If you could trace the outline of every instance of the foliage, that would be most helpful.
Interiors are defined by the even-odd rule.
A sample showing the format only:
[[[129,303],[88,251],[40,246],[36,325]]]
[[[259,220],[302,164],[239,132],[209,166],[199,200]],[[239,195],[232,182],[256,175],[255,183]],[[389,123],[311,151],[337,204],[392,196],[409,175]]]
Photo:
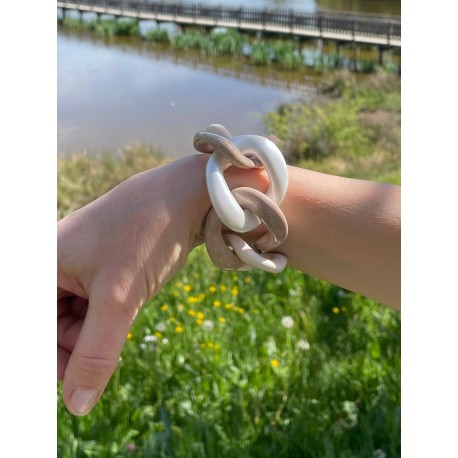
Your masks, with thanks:
[[[242,273],[223,272],[212,265],[203,249],[193,251],[185,269],[157,296],[143,307],[122,352],[122,359],[101,401],[88,417],[74,418],[66,411],[59,396],[58,414],[59,422],[58,439],[59,457],[97,456],[204,457],[289,457],[354,456],[373,457],[375,449],[383,449],[390,457],[400,456],[400,323],[399,314],[357,295],[289,269],[276,277],[257,271]],[[284,315],[292,318],[293,326],[287,329],[281,325]]]
[[[156,28],[158,29],[152,29],[145,33],[145,39],[149,41],[160,42],[170,42],[170,37],[168,31],[165,29],[160,29]]]
[[[312,104],[300,102],[282,106],[275,112],[268,113],[265,117],[268,130],[282,140],[281,148],[290,162],[325,173],[335,174],[400,183],[400,79],[384,72],[378,72],[362,83],[358,83],[355,77],[347,72],[336,72],[333,77],[326,79],[322,86],[322,93],[328,95],[318,103]]]
[[[92,201],[96,196],[100,196],[108,191],[132,175],[165,163],[165,159],[161,154],[143,146],[136,145],[126,148],[117,155],[111,154],[106,154],[99,157],[92,157],[84,152],[77,153],[68,157],[64,156],[60,157],[58,161],[57,193],[58,197],[58,219]]]

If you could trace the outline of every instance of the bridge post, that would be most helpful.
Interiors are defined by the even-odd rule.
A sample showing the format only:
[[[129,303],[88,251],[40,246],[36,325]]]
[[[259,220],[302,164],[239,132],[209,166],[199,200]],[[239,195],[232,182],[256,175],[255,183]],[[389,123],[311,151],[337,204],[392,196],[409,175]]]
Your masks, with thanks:
[[[378,63],[381,67],[383,64],[383,57],[384,49],[386,49],[382,46],[378,46]]]
[[[67,12],[67,9],[66,8],[62,8],[62,20],[65,20]]]

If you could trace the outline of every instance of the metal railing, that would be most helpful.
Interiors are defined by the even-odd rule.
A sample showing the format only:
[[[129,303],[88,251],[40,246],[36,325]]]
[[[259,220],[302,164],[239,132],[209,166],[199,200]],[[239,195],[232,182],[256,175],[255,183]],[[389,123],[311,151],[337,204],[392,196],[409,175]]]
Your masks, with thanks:
[[[251,28],[275,32],[308,35],[325,38],[353,41],[364,41],[364,38],[382,40],[380,44],[386,43],[400,46],[401,34],[401,18],[392,18],[358,15],[352,14],[310,13],[291,10],[246,8],[242,7],[219,6],[215,7],[201,4],[172,3],[122,0],[81,0],[79,1],[58,2],[58,7],[88,11],[93,10],[99,12],[117,12],[121,15],[135,16],[156,19],[165,17],[176,22],[185,22],[221,25],[238,28]]]

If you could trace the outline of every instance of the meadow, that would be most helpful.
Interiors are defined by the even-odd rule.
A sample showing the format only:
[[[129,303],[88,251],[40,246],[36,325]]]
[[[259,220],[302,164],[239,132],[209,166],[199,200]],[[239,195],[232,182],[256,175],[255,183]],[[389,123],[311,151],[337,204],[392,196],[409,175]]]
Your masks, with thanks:
[[[194,457],[198,458],[255,457],[337,457],[399,457],[401,448],[400,426],[401,414],[401,319],[399,313],[362,296],[288,268],[282,274],[274,275],[254,270],[246,272],[221,271],[212,264],[202,246],[190,253],[186,267],[170,281],[163,290],[143,307],[127,337],[119,364],[101,400],[87,417],[73,417],[64,408],[58,383],[58,457]],[[289,132],[286,128],[291,111],[302,109],[300,105],[285,107],[265,118],[284,141],[283,146],[288,162],[332,173],[396,183],[400,181],[399,146],[395,131],[387,131],[383,119],[399,114],[396,83],[379,74],[370,86],[356,88],[346,77],[339,76],[322,89],[329,94],[324,102],[308,109],[319,110],[320,118],[307,118],[314,128],[307,129],[305,108],[301,120]],[[166,162],[166,158],[144,146],[138,145],[125,149],[122,154],[93,157],[81,153],[58,160],[58,219],[89,202],[132,174]],[[328,107],[342,104],[338,116]],[[376,170],[371,165],[381,155]],[[345,116],[344,110],[350,110],[354,117]]]

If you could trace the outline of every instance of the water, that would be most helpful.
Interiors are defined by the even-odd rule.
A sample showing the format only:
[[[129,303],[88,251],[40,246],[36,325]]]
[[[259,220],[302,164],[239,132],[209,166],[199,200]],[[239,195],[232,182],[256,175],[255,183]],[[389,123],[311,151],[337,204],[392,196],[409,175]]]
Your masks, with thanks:
[[[256,67],[238,59],[220,57],[204,58],[197,52],[172,52],[165,46],[148,46],[137,39],[116,39],[104,40],[87,33],[75,32],[59,27],[57,36],[58,86],[58,121],[57,140],[58,152],[66,154],[83,149],[91,153],[112,151],[137,142],[156,147],[174,158],[193,153],[192,140],[195,133],[213,122],[226,125],[233,134],[250,133],[267,135],[262,115],[278,108],[281,104],[304,98],[311,100],[320,77],[310,70],[287,72],[270,67]],[[311,11],[327,8],[327,0],[247,0],[243,6],[305,9]],[[381,2],[341,0],[337,4],[342,8],[358,7],[360,11],[370,10],[363,5],[392,5],[385,12],[396,14],[397,1],[385,0]],[[235,4],[229,0],[220,1],[207,0],[203,3]],[[153,23],[141,22],[142,30],[152,27]],[[308,51],[312,57],[313,48]]]
[[[111,45],[85,35],[59,31],[57,40],[58,78],[58,130],[57,135],[58,151],[64,154],[83,149],[91,153],[115,150],[123,146],[138,142],[159,147],[164,152],[175,157],[193,153],[192,140],[195,133],[213,122],[225,125],[235,134],[245,133],[266,134],[262,117],[264,113],[275,110],[280,104],[313,95],[313,91],[308,95],[306,90],[283,89],[275,87],[275,81],[266,69],[258,68],[258,82],[245,81],[241,78],[253,78],[254,74],[236,66],[228,66],[224,59],[211,65],[188,56],[182,56],[184,63],[179,62],[180,55],[159,49],[154,53],[147,53],[139,44],[139,40],[113,40]],[[276,80],[280,83],[282,78],[276,75]],[[208,68],[197,68],[198,64]]]

